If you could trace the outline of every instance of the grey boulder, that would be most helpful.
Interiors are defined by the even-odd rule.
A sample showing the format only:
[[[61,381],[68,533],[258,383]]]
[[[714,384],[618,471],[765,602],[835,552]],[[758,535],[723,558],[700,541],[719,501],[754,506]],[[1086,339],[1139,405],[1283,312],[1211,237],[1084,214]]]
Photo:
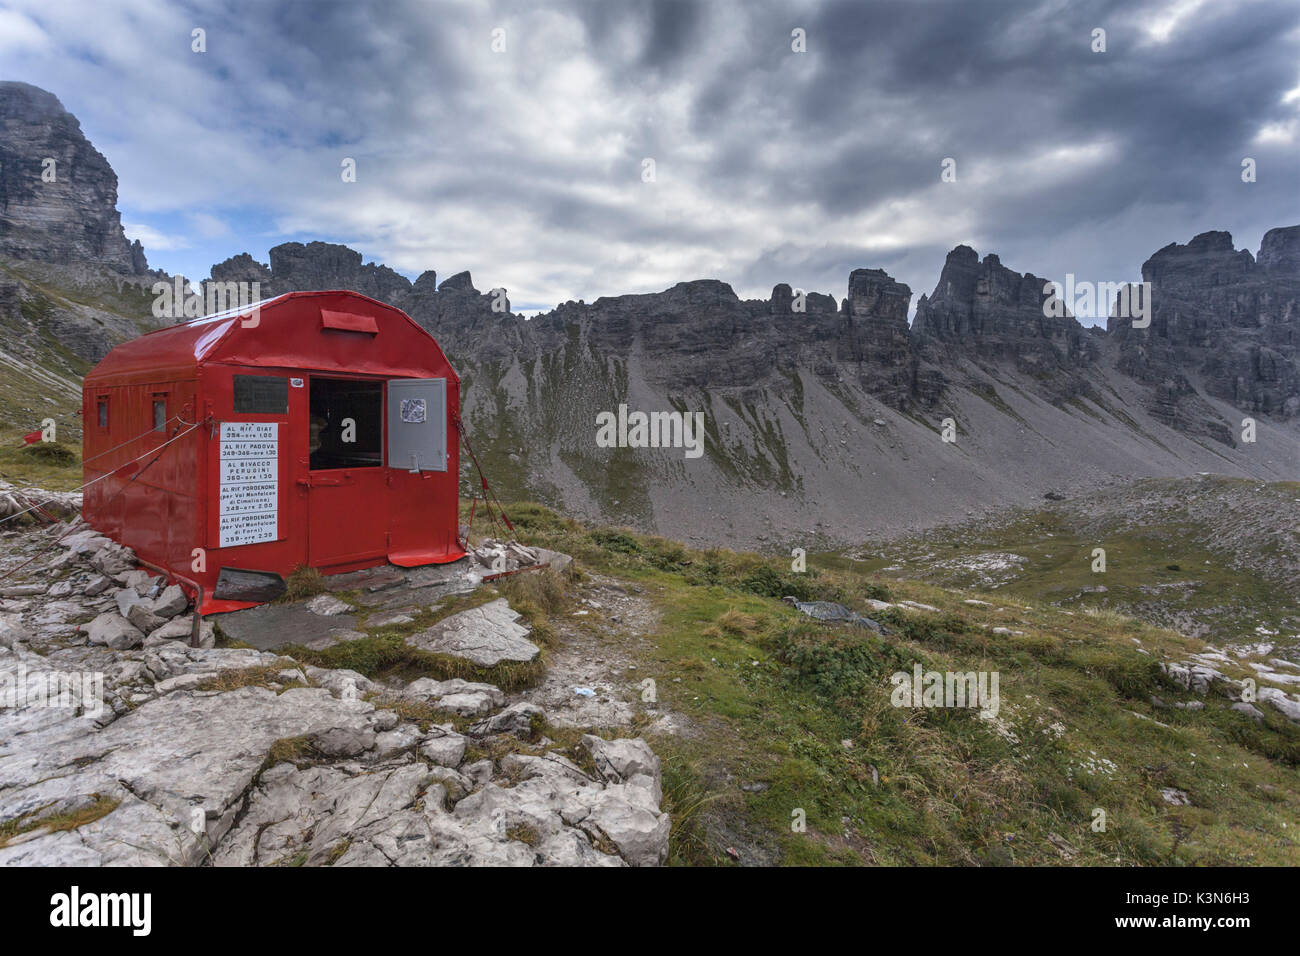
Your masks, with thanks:
[[[458,767],[463,759],[467,743],[466,738],[452,729],[451,725],[435,725],[420,744],[418,749],[420,755],[435,765],[453,768]]]
[[[144,634],[120,614],[110,611],[99,615],[85,627],[90,643],[103,645],[116,650],[124,650],[138,647],[143,644]]]
[[[538,706],[526,701],[520,701],[491,717],[473,724],[469,729],[469,735],[476,737],[481,737],[506,734],[523,739],[527,739],[533,736],[534,721],[540,721],[545,719],[544,711]]]

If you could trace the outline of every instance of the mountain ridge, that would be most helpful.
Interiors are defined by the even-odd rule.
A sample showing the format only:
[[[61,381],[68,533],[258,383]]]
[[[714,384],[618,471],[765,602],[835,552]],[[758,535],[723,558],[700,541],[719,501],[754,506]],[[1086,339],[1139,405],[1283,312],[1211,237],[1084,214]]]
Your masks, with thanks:
[[[1142,267],[1151,292],[1149,328],[1112,313],[1105,328],[1083,326],[1049,291],[1048,280],[1004,267],[999,257],[960,244],[949,253],[934,289],[919,296],[914,322],[907,322],[913,291],[878,268],[852,269],[843,298],[776,285],[767,299],[743,299],[716,277],[682,281],[662,291],[566,302],[528,319],[512,312],[505,288],[480,292],[466,270],[441,281],[431,269],[412,280],[342,244],[287,242],[272,248],[265,265],[245,251],[212,266],[209,282],[258,282],[264,297],[302,289],[348,288],[400,307],[438,339],[462,375],[462,413],[480,458],[503,497],[537,499],[584,518],[736,546],[815,547],[852,543],[877,533],[917,529],[1116,481],[1209,472],[1271,480],[1300,477],[1300,225],[1269,230],[1257,255],[1234,249],[1229,233],[1210,231],[1157,250]],[[117,241],[116,176],[54,97],[22,84],[0,84],[0,121],[28,132],[9,142],[26,177],[39,176],[38,152],[54,147],[75,158],[64,190],[36,217],[24,203],[0,236],[22,234],[20,245],[0,246],[0,306],[19,349],[10,364],[36,370],[53,364],[57,344],[77,357],[59,366],[62,377],[79,374],[117,342],[159,324],[148,311],[150,282],[171,277],[148,269],[143,249]],[[705,455],[689,461],[679,449],[599,448],[595,418],[622,405],[634,410],[705,413]],[[65,225],[81,214],[92,238],[70,237]],[[31,185],[19,183],[4,194],[23,200]]]
[[[1276,479],[1300,475],[1300,435],[1287,406],[1240,410],[1224,397],[1225,382],[1205,384],[1203,369],[1162,345],[1140,353],[1131,337],[1043,314],[1045,280],[1006,269],[997,257],[958,247],[949,261],[964,277],[942,276],[909,328],[906,319],[911,290],[878,269],[853,270],[844,300],[809,294],[802,313],[790,312],[794,290],[778,284],[769,299],[740,299],[728,284],[715,279],[685,281],[659,293],[603,297],[591,303],[567,302],[527,320],[492,309],[494,295],[477,291],[468,272],[435,287],[431,270],[408,287],[395,282],[385,298],[408,312],[443,344],[464,376],[464,416],[492,476],[513,497],[533,497],[584,515],[702,541],[715,535],[728,544],[842,543],[870,533],[926,526],[1036,500],[1049,491],[1082,490],[1118,480],[1208,472]],[[690,465],[666,450],[595,449],[594,417],[623,403],[631,408],[706,411],[706,459]],[[1285,328],[1295,319],[1288,285],[1268,298]],[[1270,231],[1269,254],[1285,258],[1292,229]],[[346,283],[348,277],[313,271],[307,287]],[[1240,441],[1242,418],[1259,414],[1254,444]],[[1155,301],[1154,336],[1166,334],[1161,309],[1162,285]],[[940,432],[944,418],[953,418],[958,441],[944,444]],[[293,262],[312,257],[304,245],[293,249]],[[748,503],[743,514],[729,505],[740,497]]]

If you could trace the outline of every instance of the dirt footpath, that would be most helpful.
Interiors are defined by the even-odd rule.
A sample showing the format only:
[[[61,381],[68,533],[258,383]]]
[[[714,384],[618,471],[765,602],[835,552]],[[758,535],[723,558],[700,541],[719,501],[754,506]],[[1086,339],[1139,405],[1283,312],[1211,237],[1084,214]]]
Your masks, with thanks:
[[[645,732],[675,733],[677,720],[653,699],[647,700],[649,685],[643,684],[651,675],[640,673],[638,663],[652,647],[651,637],[659,624],[659,612],[640,586],[627,584],[609,576],[588,572],[586,580],[577,589],[577,605],[551,620],[557,643],[549,657],[544,682],[526,692],[528,698],[543,707],[552,723],[562,726],[629,728],[638,723]]]

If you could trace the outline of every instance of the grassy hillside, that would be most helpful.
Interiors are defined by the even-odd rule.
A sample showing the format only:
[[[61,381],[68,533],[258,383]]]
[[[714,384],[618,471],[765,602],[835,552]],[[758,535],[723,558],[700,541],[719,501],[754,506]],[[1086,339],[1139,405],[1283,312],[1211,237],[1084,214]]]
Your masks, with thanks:
[[[39,442],[27,446],[23,441],[23,432],[11,429],[0,429],[0,477],[20,487],[32,485],[42,489],[57,491],[75,490],[82,482],[80,441]]]
[[[523,539],[576,554],[587,567],[615,576],[653,602],[663,615],[635,668],[636,679],[653,678],[661,707],[685,717],[680,733],[651,737],[665,763],[674,822],[673,860],[680,863],[1060,864],[1297,864],[1300,856],[1294,837],[1300,824],[1300,730],[1270,709],[1260,725],[1211,695],[1201,711],[1176,706],[1202,700],[1168,685],[1157,663],[1203,650],[1205,644],[1115,613],[1023,605],[1002,595],[961,591],[854,569],[822,569],[794,575],[785,564],[725,551],[692,551],[665,540],[618,530],[585,528],[536,505],[512,509]],[[1002,703],[996,719],[986,721],[971,710],[892,707],[888,676],[920,662],[927,671],[998,671]],[[888,635],[814,623],[779,600],[782,594],[835,600],[869,613],[867,600],[915,601],[936,610],[888,609],[875,614]],[[1186,793],[1189,806],[1171,806],[1161,795],[1165,788]],[[807,831],[792,831],[792,814],[806,812]],[[1251,675],[1246,657],[1228,676]],[[1100,809],[1106,829],[1093,829]]]

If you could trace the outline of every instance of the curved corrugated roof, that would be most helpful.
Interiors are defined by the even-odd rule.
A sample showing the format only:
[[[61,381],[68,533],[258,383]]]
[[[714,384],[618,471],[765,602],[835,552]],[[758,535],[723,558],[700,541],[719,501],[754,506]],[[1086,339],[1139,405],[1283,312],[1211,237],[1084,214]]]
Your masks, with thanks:
[[[155,381],[191,378],[200,365],[213,361],[239,365],[334,370],[408,377],[442,374],[446,360],[433,337],[398,308],[349,290],[289,292],[257,303],[158,329],[117,346],[85,377],[88,385],[108,379],[123,381]],[[321,310],[373,317],[377,334],[322,329]],[[258,325],[246,328],[242,321],[257,308]],[[421,355],[430,345],[437,356]]]

